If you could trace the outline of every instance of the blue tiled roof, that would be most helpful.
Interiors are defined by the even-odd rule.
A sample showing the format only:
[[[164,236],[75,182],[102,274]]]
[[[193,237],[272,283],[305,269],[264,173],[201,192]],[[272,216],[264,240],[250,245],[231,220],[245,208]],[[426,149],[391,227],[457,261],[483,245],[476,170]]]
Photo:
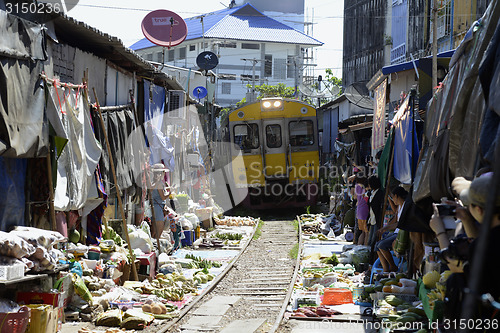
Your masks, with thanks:
[[[204,36],[210,38],[214,38],[268,42],[286,43],[319,46],[323,43],[301,32],[294,29],[263,14],[257,10],[250,4],[246,4],[239,7],[229,8],[203,15],[190,18],[185,20],[188,30],[187,40],[202,38],[203,30],[205,31]],[[130,46],[131,49],[138,50],[154,46],[156,46],[145,38]],[[200,18],[203,17],[203,26]]]

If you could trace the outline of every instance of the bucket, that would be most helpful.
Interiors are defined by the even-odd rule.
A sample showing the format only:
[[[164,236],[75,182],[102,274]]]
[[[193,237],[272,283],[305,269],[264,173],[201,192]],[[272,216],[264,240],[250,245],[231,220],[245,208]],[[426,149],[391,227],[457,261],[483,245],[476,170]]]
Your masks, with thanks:
[[[185,237],[184,239],[181,239],[181,244],[183,247],[186,246],[192,246],[192,242],[193,235],[192,237],[193,232],[190,230],[183,230]]]
[[[90,248],[88,251],[87,255],[89,260],[96,260],[96,261],[100,259],[100,251],[96,250],[97,249]]]

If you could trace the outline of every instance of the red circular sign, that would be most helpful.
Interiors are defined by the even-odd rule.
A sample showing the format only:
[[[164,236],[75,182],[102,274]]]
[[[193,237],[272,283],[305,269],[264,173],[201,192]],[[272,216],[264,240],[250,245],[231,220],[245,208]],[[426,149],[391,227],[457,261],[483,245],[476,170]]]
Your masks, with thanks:
[[[156,10],[146,15],[141,24],[142,31],[145,37],[154,44],[165,47],[172,47],[181,44],[185,39],[187,35],[187,27],[185,21],[177,14],[171,11],[165,10]]]

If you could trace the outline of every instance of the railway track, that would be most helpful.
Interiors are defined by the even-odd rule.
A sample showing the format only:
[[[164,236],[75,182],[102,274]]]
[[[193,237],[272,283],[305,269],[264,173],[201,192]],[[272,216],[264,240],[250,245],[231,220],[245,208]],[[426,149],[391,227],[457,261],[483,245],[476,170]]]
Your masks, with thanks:
[[[290,257],[290,252],[299,241],[299,234],[291,221],[268,220],[263,223],[261,236],[257,239],[253,239],[233,264],[231,269],[222,277],[211,291],[199,299],[175,322],[159,332],[181,332],[185,333],[202,332],[242,333],[249,332],[275,332],[280,324],[285,309],[288,303],[296,274],[297,260]]]

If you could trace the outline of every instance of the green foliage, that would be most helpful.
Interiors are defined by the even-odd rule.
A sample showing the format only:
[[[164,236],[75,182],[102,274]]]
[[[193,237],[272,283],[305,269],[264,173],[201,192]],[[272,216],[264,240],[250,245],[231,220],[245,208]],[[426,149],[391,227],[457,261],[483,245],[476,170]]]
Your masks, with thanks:
[[[294,97],[295,91],[294,87],[287,87],[284,83],[279,83],[276,85],[272,85],[264,84],[255,86],[255,91],[259,93],[258,99],[270,97],[279,97],[290,98]],[[247,87],[251,88],[251,85],[247,85]]]
[[[298,231],[299,229],[299,221],[295,219],[296,220],[294,220],[291,222],[294,227],[294,229]]]
[[[254,240],[258,240],[256,239],[260,238],[262,232],[261,230],[264,223],[262,220],[259,220],[257,228],[253,237]]]
[[[296,259],[298,255],[299,245],[300,244],[296,243],[289,252],[289,254],[292,259]]]
[[[306,214],[310,214],[311,208],[310,206],[306,206],[305,209],[306,207]]]
[[[332,69],[327,68],[325,71],[326,75],[325,80],[331,83],[340,87],[342,87],[342,79],[334,76],[333,73]]]

